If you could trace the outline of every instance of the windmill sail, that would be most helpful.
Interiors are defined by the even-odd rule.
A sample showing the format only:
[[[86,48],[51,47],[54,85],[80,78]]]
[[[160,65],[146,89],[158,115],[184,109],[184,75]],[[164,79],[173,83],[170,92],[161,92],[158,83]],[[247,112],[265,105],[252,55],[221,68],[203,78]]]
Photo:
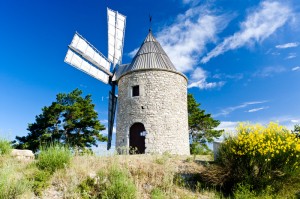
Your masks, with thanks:
[[[123,15],[119,13],[108,8],[107,8],[108,28],[108,58],[115,68],[116,64],[121,64],[122,57],[123,51],[124,38],[125,32],[126,20],[126,16]]]
[[[111,91],[109,92],[108,123],[108,138],[107,149],[109,150],[111,147],[111,142],[114,123],[115,114],[117,102],[117,96],[115,95],[116,77],[116,70],[115,66],[121,64],[122,57],[123,51],[124,40],[126,21],[126,16],[107,8],[108,32],[108,59],[101,53],[91,44],[84,38],[76,32],[70,45],[64,61],[70,65],[105,83],[111,85]],[[111,72],[111,63],[113,66],[113,72]]]
[[[111,76],[112,75],[110,72],[110,62],[106,59],[104,55],[103,55],[85,39],[80,35],[76,32],[70,45],[69,44],[69,48],[79,54],[87,60],[92,63],[99,68],[99,69],[108,74]]]
[[[116,108],[117,102],[117,98],[114,93],[114,85],[112,85],[112,91],[109,92],[109,98],[108,115],[108,136],[107,149],[108,151],[111,147],[111,144],[113,128],[115,115]]]
[[[106,84],[108,84],[109,80],[109,76],[107,74],[95,67],[90,63],[85,60],[79,55],[72,51],[73,50],[68,49],[66,56],[64,61],[74,67],[80,70],[97,79],[105,83]]]

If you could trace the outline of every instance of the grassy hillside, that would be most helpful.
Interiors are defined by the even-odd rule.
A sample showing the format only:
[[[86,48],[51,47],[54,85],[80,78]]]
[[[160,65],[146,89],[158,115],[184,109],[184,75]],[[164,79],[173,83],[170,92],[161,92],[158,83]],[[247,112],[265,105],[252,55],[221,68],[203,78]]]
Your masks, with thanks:
[[[282,191],[276,194],[271,194],[271,190],[267,190],[258,196],[247,186],[242,186],[231,195],[224,194],[220,185],[226,173],[222,173],[222,169],[212,163],[210,156],[197,156],[195,160],[193,156],[173,156],[167,154],[163,155],[118,155],[107,157],[102,157],[91,155],[76,156],[72,157],[71,162],[52,172],[39,167],[39,159],[29,162],[25,162],[14,159],[9,156],[0,156],[0,199],[9,198],[47,198],[51,199],[60,198],[122,198],[126,199],[135,198],[145,198],[160,199],[167,198],[171,199],[176,198],[274,198],[298,198],[295,194],[299,191],[300,185],[293,182],[287,182],[286,187],[282,186]]]
[[[29,162],[19,161],[8,156],[1,156],[0,175],[0,190],[7,190],[5,195],[3,191],[0,198],[85,198],[98,198],[98,193],[107,194],[107,198],[111,198],[107,190],[100,190],[104,187],[107,189],[116,186],[115,190],[112,190],[115,198],[211,198],[215,198],[216,194],[200,187],[194,186],[193,177],[205,170],[206,160],[210,160],[211,156],[201,156],[202,161],[198,160],[194,161],[193,157],[173,156],[165,154],[166,155],[118,155],[107,157],[101,157],[92,155],[74,156],[69,164],[62,168],[56,170],[52,173],[39,168],[39,159]],[[129,184],[133,184],[131,190],[127,190]],[[10,185],[11,190],[6,189],[7,185]],[[121,194],[126,192],[128,197]],[[188,182],[186,179],[193,180]]]

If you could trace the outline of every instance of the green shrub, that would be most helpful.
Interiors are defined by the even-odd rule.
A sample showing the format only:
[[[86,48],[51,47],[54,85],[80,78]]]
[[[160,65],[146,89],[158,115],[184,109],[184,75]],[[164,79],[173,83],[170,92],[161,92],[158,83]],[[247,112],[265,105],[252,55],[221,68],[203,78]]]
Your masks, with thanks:
[[[10,153],[12,149],[11,143],[7,140],[2,138],[0,138],[0,155],[5,155],[10,154]]]
[[[50,172],[50,173],[54,173],[57,169],[61,169],[70,164],[71,159],[72,155],[70,150],[66,147],[59,145],[49,145],[51,146],[45,148],[41,147],[41,150],[38,156],[37,163],[36,163],[38,168],[42,170],[46,170]]]
[[[288,178],[296,172],[299,171],[300,155],[300,139],[285,128],[275,123],[271,123],[266,127],[259,125],[240,124],[237,129],[237,136],[228,137],[220,147],[219,151],[218,162],[220,164],[229,171],[230,175],[227,179],[233,187],[239,183],[249,184],[254,190],[264,190],[267,186],[272,185],[279,191],[280,187],[276,187],[276,183],[277,183]]]
[[[154,188],[151,192],[151,199],[162,199],[166,198],[163,191],[162,190],[158,188]]]
[[[113,165],[106,170],[103,170],[98,173],[96,178],[91,178],[89,177],[79,185],[79,189],[81,193],[83,198],[100,198],[111,199],[109,198],[118,199],[132,199],[136,198],[136,193],[137,191],[135,185],[129,175],[128,171],[120,168],[115,165]]]
[[[31,186],[30,182],[26,179],[22,177],[18,176],[14,165],[6,165],[0,168],[0,199],[12,199],[16,198],[20,196],[27,191],[30,190]]]
[[[50,184],[49,179],[50,181],[51,176],[50,172],[46,170],[38,170],[34,173],[33,180],[33,190],[36,195],[41,196],[43,190],[49,186]]]

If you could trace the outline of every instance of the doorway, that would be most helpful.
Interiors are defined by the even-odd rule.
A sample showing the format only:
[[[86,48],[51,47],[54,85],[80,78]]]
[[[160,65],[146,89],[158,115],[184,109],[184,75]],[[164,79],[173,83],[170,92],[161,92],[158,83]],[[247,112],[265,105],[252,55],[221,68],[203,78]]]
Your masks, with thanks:
[[[129,140],[129,149],[130,147],[129,153],[132,154],[144,154],[145,152],[145,139],[146,133],[144,125],[141,123],[134,123],[130,128],[130,130],[129,135],[130,133]]]

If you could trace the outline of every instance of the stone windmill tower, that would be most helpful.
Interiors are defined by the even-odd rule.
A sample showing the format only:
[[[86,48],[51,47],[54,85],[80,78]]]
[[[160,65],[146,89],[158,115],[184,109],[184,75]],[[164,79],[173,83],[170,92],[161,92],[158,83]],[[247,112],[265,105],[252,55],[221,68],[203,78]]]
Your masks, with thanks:
[[[133,60],[130,64],[122,64],[123,49],[126,21],[126,17],[118,12],[107,8],[108,24],[108,59],[83,37],[76,32],[71,43],[68,48],[67,54],[65,58],[65,62],[102,82],[111,86],[111,90],[109,93],[108,116],[108,136],[107,149],[111,149],[111,144],[115,113],[117,103],[118,102],[116,148],[119,150],[131,148],[136,149],[135,153],[161,153],[168,152],[172,154],[190,154],[189,149],[188,119],[187,110],[187,79],[182,73],[178,72],[160,45],[153,36],[151,30],[138,51]],[[115,94],[116,85],[118,86],[118,98]]]
[[[154,37],[150,29],[146,38],[130,64],[120,66],[116,74],[118,89],[117,131],[116,132],[116,148],[134,148],[136,153],[160,153],[168,152],[172,154],[177,154],[186,155],[190,154],[189,147],[188,121],[187,104],[187,78],[182,73],[178,72],[161,46]]]

